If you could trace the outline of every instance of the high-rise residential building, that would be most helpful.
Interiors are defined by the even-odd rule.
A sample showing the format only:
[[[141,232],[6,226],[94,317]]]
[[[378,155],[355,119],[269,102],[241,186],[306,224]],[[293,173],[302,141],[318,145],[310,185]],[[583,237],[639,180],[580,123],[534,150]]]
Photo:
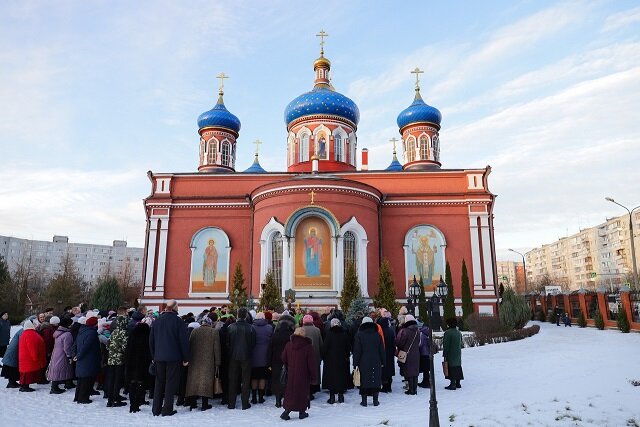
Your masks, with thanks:
[[[81,243],[70,243],[67,236],[54,236],[52,241],[44,241],[24,239],[6,236],[0,236],[0,254],[6,261],[10,271],[15,272],[19,265],[29,259],[32,270],[41,276],[43,280],[47,281],[62,270],[62,263],[68,254],[76,267],[82,280],[93,285],[97,283],[97,279],[106,274],[112,274],[118,276],[126,275],[131,283],[142,283],[143,248],[127,247],[127,241],[114,240],[112,246]]]
[[[518,293],[520,294],[525,292],[524,274],[523,262],[505,261],[498,261],[496,264],[498,280],[498,283],[506,287],[511,286]]]
[[[567,289],[573,290],[582,288],[591,289],[601,286],[612,288],[632,282],[633,270],[629,216],[624,215],[608,219],[604,223],[592,227],[583,229],[574,234],[534,249],[526,253],[527,275],[530,290],[534,289],[534,285],[548,279],[554,284],[560,285]],[[636,252],[636,263],[640,265],[640,211],[633,214],[633,223]]]

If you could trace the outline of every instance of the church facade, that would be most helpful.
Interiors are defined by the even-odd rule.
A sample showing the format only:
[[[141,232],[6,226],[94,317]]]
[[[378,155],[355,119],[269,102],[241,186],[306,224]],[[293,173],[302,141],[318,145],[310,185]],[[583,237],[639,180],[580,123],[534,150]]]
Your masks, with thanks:
[[[427,294],[433,292],[449,261],[451,267],[457,311],[461,305],[461,264],[466,261],[475,310],[487,314],[496,312],[497,284],[492,210],[495,198],[488,188],[489,167],[477,169],[443,169],[440,162],[440,111],[422,101],[417,70],[414,101],[397,116],[402,164],[394,149],[392,162],[385,170],[369,170],[367,148],[361,149],[361,166],[357,168],[359,110],[354,102],[334,89],[330,79],[330,63],[323,51],[313,65],[315,76],[313,89],[295,98],[286,108],[286,172],[267,172],[260,166],[257,151],[253,165],[245,171],[235,171],[236,147],[242,123],[224,106],[222,82],[217,104],[198,118],[199,158],[197,173],[148,173],[152,193],[144,200],[147,222],[144,268],[144,293],[140,303],[157,309],[168,299],[177,299],[182,310],[191,311],[227,304],[235,266],[240,262],[249,294],[257,300],[266,275],[270,270],[283,295],[289,289],[296,290],[296,299],[302,307],[336,306],[342,289],[347,264],[354,263],[364,297],[374,297],[381,261],[389,260],[399,301],[404,301],[413,277],[422,278]]]

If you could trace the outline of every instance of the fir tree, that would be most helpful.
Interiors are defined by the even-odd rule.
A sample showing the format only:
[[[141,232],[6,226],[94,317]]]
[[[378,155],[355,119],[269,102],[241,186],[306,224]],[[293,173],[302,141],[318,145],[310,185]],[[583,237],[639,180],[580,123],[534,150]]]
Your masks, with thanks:
[[[262,291],[262,294],[260,298],[259,305],[259,310],[274,310],[281,313],[284,308],[282,299],[279,288],[277,287],[271,270],[269,269],[265,277],[265,285]]]
[[[618,314],[617,322],[617,326],[620,331],[624,333],[629,333],[630,329],[630,325],[628,319],[626,311],[623,306],[620,306],[620,308]]]
[[[594,317],[594,321],[596,328],[600,330],[604,330],[605,326],[604,320],[602,315],[600,311],[598,310],[597,309]]]
[[[356,271],[353,262],[348,262],[346,273],[344,279],[344,284],[342,292],[340,298],[340,307],[343,312],[348,312],[351,305],[354,300],[359,296],[361,296],[361,292]]]
[[[234,313],[238,308],[247,306],[248,297],[247,294],[246,289],[244,286],[244,277],[241,264],[237,262],[233,278],[233,289],[228,298],[230,302],[230,307]]]
[[[355,318],[361,318],[367,315],[369,310],[369,306],[363,297],[359,294],[352,302],[349,307],[348,311],[346,313],[345,317],[348,322],[352,322]]]
[[[117,279],[112,276],[103,278],[98,285],[93,296],[92,303],[93,307],[99,310],[104,310],[106,311],[112,309],[114,310],[121,306],[123,302]]]
[[[18,288],[12,279],[8,266],[3,257],[0,256],[0,307],[9,313],[10,321],[15,324],[23,318],[25,313],[24,306],[20,304]]]
[[[54,308],[54,312],[61,313],[65,306],[73,305],[79,305],[85,296],[84,288],[85,284],[82,281],[73,261],[67,253],[61,264],[61,272],[55,275],[49,283],[44,292],[43,298],[46,305]]]
[[[466,264],[463,258],[462,265],[461,287],[462,295],[462,303],[463,319],[465,322],[469,315],[473,314],[474,310],[471,293],[468,274]]]
[[[516,294],[512,287],[506,287],[504,293],[501,308],[499,315],[501,324],[510,330],[519,329],[523,328],[530,319],[530,310],[529,306],[523,297]]]
[[[395,287],[391,273],[389,261],[384,259],[380,267],[379,277],[377,285],[378,287],[378,294],[374,296],[373,303],[376,308],[384,308],[388,310],[395,319],[397,317],[400,307],[396,300]]]
[[[455,318],[455,307],[454,300],[455,298],[453,290],[454,289],[453,284],[451,271],[450,266],[448,261],[446,262],[445,279],[448,289],[447,294],[445,298],[444,305],[444,316],[445,320],[451,318]]]
[[[421,276],[419,281],[420,289],[420,293],[418,297],[418,310],[420,319],[426,324],[430,324],[427,301],[426,295],[424,289],[423,279]]]
[[[581,311],[578,317],[577,322],[577,323],[580,328],[582,328],[586,327],[587,323],[584,315]]]

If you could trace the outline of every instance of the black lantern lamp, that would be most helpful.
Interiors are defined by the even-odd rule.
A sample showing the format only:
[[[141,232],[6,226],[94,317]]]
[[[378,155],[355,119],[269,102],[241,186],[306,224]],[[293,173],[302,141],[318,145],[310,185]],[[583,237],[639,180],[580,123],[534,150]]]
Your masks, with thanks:
[[[421,292],[420,285],[416,279],[415,274],[412,283],[408,289],[408,301],[407,308],[408,312],[415,316],[415,307],[418,301],[419,296]]]
[[[437,286],[436,290],[436,294],[440,299],[444,299],[447,295],[448,291],[448,287],[441,275],[439,284]]]

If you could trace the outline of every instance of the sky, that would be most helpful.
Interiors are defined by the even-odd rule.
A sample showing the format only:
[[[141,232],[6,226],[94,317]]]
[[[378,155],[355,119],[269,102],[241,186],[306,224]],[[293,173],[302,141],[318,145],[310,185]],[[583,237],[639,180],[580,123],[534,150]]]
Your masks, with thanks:
[[[495,206],[495,234],[498,259],[521,259],[506,249],[525,251],[626,212],[603,198],[609,196],[630,207],[640,204],[640,119],[640,5],[634,1],[497,1],[415,2],[326,1],[322,2],[164,1],[59,1],[1,2],[0,9],[0,235],[51,241],[53,234],[66,235],[74,242],[109,244],[116,239],[127,239],[130,246],[144,246],[145,219],[142,200],[152,189],[146,172],[194,172],[198,164],[197,116],[216,104],[219,72],[231,76],[225,83],[225,106],[242,121],[235,170],[242,171],[252,164],[255,138],[262,140],[260,162],[269,172],[286,170],[286,129],[282,111],[293,98],[313,88],[313,63],[319,52],[318,30],[327,31],[325,54],[332,62],[333,86],[356,102],[362,115],[357,131],[359,148],[369,148],[370,169],[384,168],[391,162],[391,138],[399,136],[395,117],[413,101],[414,78],[409,70],[422,68],[421,91],[424,100],[442,111],[441,156],[442,168],[482,168],[490,164],[489,190],[498,195]]]

